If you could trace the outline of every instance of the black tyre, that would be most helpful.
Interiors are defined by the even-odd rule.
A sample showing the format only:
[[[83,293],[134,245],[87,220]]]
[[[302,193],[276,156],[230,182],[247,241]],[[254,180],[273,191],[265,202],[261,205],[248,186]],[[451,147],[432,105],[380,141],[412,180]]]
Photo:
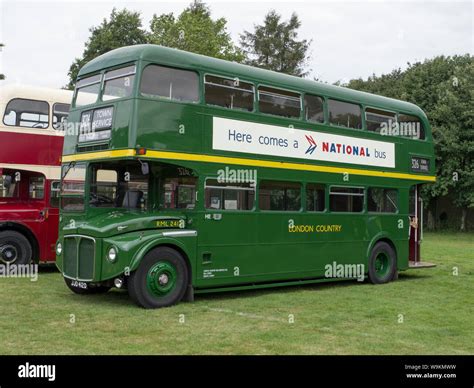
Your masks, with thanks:
[[[32,247],[28,239],[22,234],[18,232],[14,231],[2,231],[0,234],[0,263],[5,264],[9,263],[10,264],[20,265],[30,264],[32,260]]]
[[[92,283],[83,282],[67,278],[64,278],[66,284],[71,291],[77,294],[85,295],[90,294],[96,294],[105,293],[109,291],[111,287],[91,284]]]
[[[131,298],[138,305],[145,308],[157,308],[170,306],[179,302],[183,297],[186,291],[189,279],[189,275],[186,263],[181,254],[172,248],[164,247],[160,247],[148,253],[143,259],[137,270],[131,274],[128,280],[128,291]]]
[[[378,242],[374,247],[370,256],[368,266],[369,266],[368,270],[369,280],[374,284],[382,284],[393,280],[397,271],[397,265],[396,254],[393,248],[387,242]]]

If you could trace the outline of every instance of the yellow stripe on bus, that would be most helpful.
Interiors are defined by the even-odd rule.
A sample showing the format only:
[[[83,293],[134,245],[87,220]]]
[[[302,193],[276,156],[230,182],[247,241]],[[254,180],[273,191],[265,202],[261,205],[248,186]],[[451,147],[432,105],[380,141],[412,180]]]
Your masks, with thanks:
[[[238,165],[243,165],[257,167],[263,167],[294,170],[334,173],[345,173],[357,175],[416,180],[432,182],[436,181],[437,177],[402,173],[367,170],[304,164],[300,163],[283,162],[232,157],[222,156],[213,156],[201,154],[195,154],[164,151],[156,151],[148,150],[144,156],[159,159],[179,160]],[[114,150],[63,156],[62,162],[83,161],[96,159],[125,157],[136,156],[136,151],[132,149]]]

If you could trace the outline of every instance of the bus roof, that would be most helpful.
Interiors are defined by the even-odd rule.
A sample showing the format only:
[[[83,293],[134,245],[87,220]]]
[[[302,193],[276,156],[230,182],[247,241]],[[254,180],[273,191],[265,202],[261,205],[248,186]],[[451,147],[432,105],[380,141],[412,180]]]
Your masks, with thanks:
[[[49,88],[18,84],[9,84],[0,88],[0,105],[5,104],[13,98],[21,98],[63,103],[70,103],[72,99],[72,91],[68,90]]]
[[[212,73],[218,73],[251,81],[301,92],[312,93],[343,100],[361,103],[365,105],[388,109],[421,116],[426,119],[424,112],[417,106],[411,103],[351,89],[319,82],[285,74],[215,58],[157,45],[145,44],[119,48],[102,55],[87,63],[79,72],[79,77],[105,69],[138,60],[154,62],[159,64],[197,70]]]

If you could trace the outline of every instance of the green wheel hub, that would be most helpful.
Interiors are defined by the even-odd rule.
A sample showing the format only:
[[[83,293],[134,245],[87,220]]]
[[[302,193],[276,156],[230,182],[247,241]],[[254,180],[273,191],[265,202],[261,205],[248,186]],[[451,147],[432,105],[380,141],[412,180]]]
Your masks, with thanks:
[[[171,263],[163,261],[159,261],[152,266],[149,270],[146,277],[146,281],[147,287],[151,294],[158,297],[162,297],[167,295],[175,288],[177,279],[177,272],[175,267]]]
[[[382,277],[386,276],[389,273],[390,269],[390,260],[388,256],[385,252],[381,252],[376,256],[375,263],[375,271],[377,275],[377,276]]]

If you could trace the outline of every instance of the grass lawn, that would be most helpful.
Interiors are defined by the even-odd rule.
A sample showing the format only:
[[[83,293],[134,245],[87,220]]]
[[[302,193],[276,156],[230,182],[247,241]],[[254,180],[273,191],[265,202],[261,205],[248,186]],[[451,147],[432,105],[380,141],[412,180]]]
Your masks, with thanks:
[[[401,274],[398,281],[376,287],[368,283],[349,282],[220,294],[198,295],[194,303],[183,303],[173,307],[156,310],[145,310],[132,305],[125,291],[114,290],[104,295],[81,296],[71,293],[64,283],[60,274],[52,269],[42,269],[37,282],[32,282],[28,279],[0,279],[0,354],[474,354],[474,234],[425,234],[422,250],[423,259],[437,264],[437,268],[407,271]],[[453,276],[453,267],[459,267],[459,276]],[[289,314],[294,315],[294,323],[289,323]],[[76,318],[71,324],[71,314]]]

